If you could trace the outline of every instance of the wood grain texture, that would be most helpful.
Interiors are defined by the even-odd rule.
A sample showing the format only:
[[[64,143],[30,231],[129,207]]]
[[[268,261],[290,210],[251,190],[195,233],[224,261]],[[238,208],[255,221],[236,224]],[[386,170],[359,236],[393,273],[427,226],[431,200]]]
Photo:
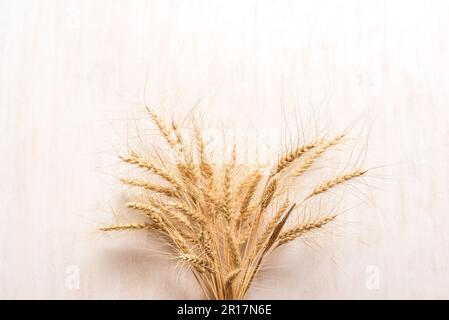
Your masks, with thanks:
[[[268,264],[250,294],[249,298],[449,298],[449,61],[449,1],[132,1],[12,1],[0,1],[0,177],[0,298],[200,298],[187,271],[177,269],[174,262],[159,256],[160,249],[139,233],[104,236],[94,230],[103,223],[110,222],[111,208],[119,207],[124,191],[118,187],[114,146],[124,145],[144,103],[154,105],[167,116],[174,108],[177,114],[186,114],[198,98],[202,97],[202,111],[218,125],[237,129],[256,128],[260,132],[271,132],[282,124],[282,113],[327,118],[335,126],[361,117],[363,125],[370,128],[369,163],[384,166],[376,172],[362,205],[348,214],[352,224],[339,226],[309,243],[298,243],[280,252]],[[73,270],[79,270],[79,289],[69,290]],[[376,273],[379,277],[378,287],[372,277]]]

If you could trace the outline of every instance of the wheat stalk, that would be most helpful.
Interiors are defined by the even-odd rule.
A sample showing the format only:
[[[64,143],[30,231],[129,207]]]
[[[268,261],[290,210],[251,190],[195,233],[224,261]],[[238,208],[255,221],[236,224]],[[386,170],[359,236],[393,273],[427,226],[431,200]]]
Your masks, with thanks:
[[[183,129],[174,119],[168,124],[152,109],[147,108],[150,118],[162,138],[170,146],[156,155],[149,155],[133,150],[119,157],[123,162],[150,172],[136,178],[123,178],[119,181],[126,185],[137,188],[137,195],[132,195],[126,206],[148,218],[146,222],[103,226],[100,230],[104,232],[142,230],[169,244],[169,251],[173,258],[190,268],[203,291],[205,296],[211,299],[244,299],[266,258],[273,250],[308,233],[320,229],[336,219],[335,215],[324,217],[317,216],[315,220],[293,224],[289,220],[296,210],[304,208],[309,199],[320,196],[341,185],[363,176],[367,170],[354,170],[324,181],[316,186],[300,200],[298,195],[291,202],[289,194],[294,192],[297,178],[309,170],[328,149],[340,144],[345,135],[341,134],[327,140],[322,138],[304,143],[279,155],[269,168],[269,175],[264,175],[265,167],[258,164],[254,167],[237,166],[238,148],[234,143],[229,162],[215,163],[213,155],[205,141],[199,125],[192,121]]]

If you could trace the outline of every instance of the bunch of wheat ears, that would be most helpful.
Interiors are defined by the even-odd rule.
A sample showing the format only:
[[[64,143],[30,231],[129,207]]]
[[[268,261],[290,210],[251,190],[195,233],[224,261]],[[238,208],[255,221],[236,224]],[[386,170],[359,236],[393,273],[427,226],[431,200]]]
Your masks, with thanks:
[[[346,134],[340,134],[330,138],[317,138],[280,154],[268,168],[261,165],[246,166],[238,164],[237,148],[235,144],[226,160],[219,163],[214,160],[199,126],[193,122],[186,128],[181,128],[175,121],[165,122],[152,109],[147,109],[149,116],[170,149],[170,154],[148,157],[133,150],[119,158],[124,162],[146,171],[144,178],[122,178],[121,183],[142,190],[126,206],[147,217],[147,222],[105,226],[101,231],[145,230],[168,244],[173,257],[189,267],[208,299],[244,299],[266,257],[277,248],[310,232],[316,231],[336,219],[336,214],[319,215],[293,223],[292,214],[303,207],[308,201],[330,191],[339,186],[364,175],[368,171],[359,169],[348,171],[317,184],[298,201],[289,200],[288,192],[301,176],[305,174],[326,151],[341,143]]]

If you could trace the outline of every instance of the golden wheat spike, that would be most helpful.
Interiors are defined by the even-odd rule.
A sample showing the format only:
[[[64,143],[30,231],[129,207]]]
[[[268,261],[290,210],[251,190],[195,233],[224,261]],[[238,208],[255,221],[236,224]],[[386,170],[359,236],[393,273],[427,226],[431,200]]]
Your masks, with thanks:
[[[225,287],[227,288],[231,287],[234,282],[240,274],[242,269],[240,268],[239,268],[230,272],[227,276],[225,282]]]
[[[205,260],[198,257],[192,254],[180,254],[179,257],[180,260],[187,262],[201,273],[208,272],[213,273],[214,271],[213,267]]]
[[[366,170],[356,170],[356,171],[348,173],[342,175],[327,181],[317,186],[306,198],[307,199],[323,193],[339,185],[343,184],[347,182],[363,175],[368,171]]]
[[[261,202],[260,207],[261,205],[261,210],[263,210],[267,208],[273,198],[274,195],[278,185],[278,183],[276,179],[272,179],[274,180],[271,180],[262,194],[261,198]]]
[[[157,200],[150,197],[147,198],[148,203],[155,211],[159,212],[164,215],[165,218],[170,220],[173,224],[177,223],[180,227],[184,227],[188,230],[192,232],[193,228],[191,224],[185,215],[176,210],[173,210],[162,202]]]
[[[154,110],[148,107],[146,107],[148,113],[149,113],[150,117],[155,125],[156,125],[161,135],[167,142],[172,148],[176,148],[177,142],[173,137],[173,132],[170,131],[165,123]]]
[[[273,176],[280,173],[287,168],[294,162],[305,154],[319,145],[319,142],[312,142],[299,147],[292,151],[283,155],[278,161],[277,164],[271,174]]]
[[[239,216],[237,219],[237,223],[244,221],[250,205],[251,201],[253,198],[262,176],[258,170],[250,174],[243,182],[239,187],[238,193],[245,192],[241,198],[241,204]]]
[[[321,228],[336,218],[333,214],[332,216],[321,218],[313,222],[301,224],[284,232],[279,235],[278,240],[278,247],[293,240],[308,232]]]
[[[137,223],[130,223],[132,224],[115,225],[105,226],[100,228],[99,230],[102,231],[106,232],[113,231],[135,230],[148,229],[154,229],[154,226],[150,224],[146,223],[141,224]]]
[[[231,173],[232,167],[230,166],[226,166],[224,175],[223,184],[223,210],[225,217],[229,224],[231,217]]]
[[[140,203],[136,202],[129,202],[125,204],[127,207],[143,212],[157,227],[162,229],[163,231],[165,228],[165,224],[163,219],[158,211],[154,210],[154,208],[145,204]]]
[[[175,187],[180,187],[174,175],[167,171],[155,165],[143,157],[132,151],[128,156],[119,156],[121,160],[127,163],[134,165],[147,170],[163,178],[170,183]]]
[[[232,266],[237,268],[241,267],[242,262],[239,250],[235,237],[229,226],[228,226],[226,230],[226,236],[229,254],[231,258],[230,260],[232,265]]]
[[[299,166],[293,174],[293,176],[299,176],[303,174],[315,163],[317,159],[323,155],[327,150],[334,146],[338,145],[341,141],[344,138],[345,134],[340,134],[338,135],[332,139],[322,144],[318,144],[316,148],[311,152],[310,156],[308,156],[304,162],[299,165]]]
[[[141,179],[135,179],[121,178],[120,181],[124,184],[131,186],[138,187],[157,193],[163,194],[169,197],[175,197],[177,193],[175,189],[164,187],[157,184],[151,183]]]

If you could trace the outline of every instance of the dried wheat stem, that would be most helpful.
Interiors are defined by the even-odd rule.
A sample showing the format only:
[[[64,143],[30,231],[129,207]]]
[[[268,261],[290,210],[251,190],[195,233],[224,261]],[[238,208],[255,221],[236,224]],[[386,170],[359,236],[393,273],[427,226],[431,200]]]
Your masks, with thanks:
[[[259,251],[253,251],[253,254],[250,260],[251,263],[256,260],[257,261],[256,265],[254,269],[249,268],[246,273],[245,278],[249,273],[249,279],[246,286],[244,287],[243,292],[246,293],[258,271],[265,256],[269,251],[275,243],[287,220],[295,208],[296,204],[294,203],[287,212],[282,218],[276,225],[273,230],[268,240],[264,246],[263,246],[261,254],[259,254]]]
[[[257,243],[255,251],[257,252],[261,249],[268,239],[287,208],[288,208],[289,204],[287,200],[277,211],[275,215],[271,218],[265,229],[259,239]]]
[[[277,224],[274,228],[264,248],[261,259],[265,255],[275,242],[276,241],[286,222],[289,217],[293,211],[296,205],[297,204],[293,203],[287,212]]]

